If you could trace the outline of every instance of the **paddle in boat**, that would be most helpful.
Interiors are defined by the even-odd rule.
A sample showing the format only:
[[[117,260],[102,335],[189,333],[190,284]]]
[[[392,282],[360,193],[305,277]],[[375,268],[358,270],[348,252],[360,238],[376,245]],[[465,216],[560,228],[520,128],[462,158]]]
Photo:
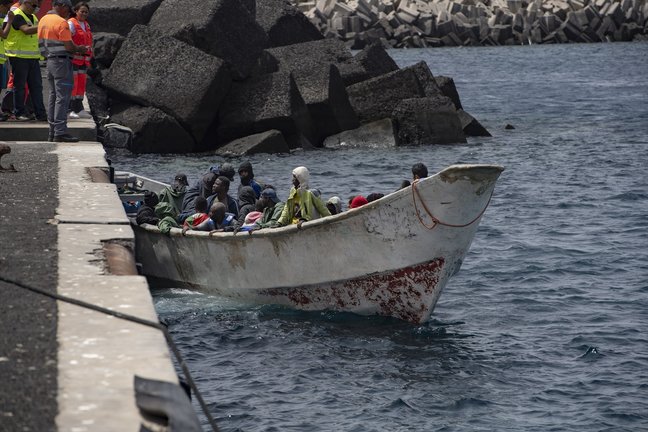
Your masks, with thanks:
[[[490,201],[498,178],[503,168],[496,165],[452,165],[436,174],[361,207],[305,223],[298,229],[296,225],[248,232],[210,234],[206,232],[188,231],[184,236],[181,229],[174,228],[165,235],[154,225],[134,226],[136,237],[136,257],[145,275],[178,287],[186,287],[206,293],[230,297],[249,303],[282,305],[303,310],[330,310],[390,316],[418,324],[428,320],[447,282],[459,269]],[[126,175],[137,188],[158,192],[166,185],[143,177]]]

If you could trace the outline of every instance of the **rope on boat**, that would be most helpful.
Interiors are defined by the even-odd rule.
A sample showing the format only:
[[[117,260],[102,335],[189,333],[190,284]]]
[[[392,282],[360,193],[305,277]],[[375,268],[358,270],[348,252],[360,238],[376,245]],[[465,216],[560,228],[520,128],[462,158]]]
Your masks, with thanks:
[[[423,199],[417,187],[418,179],[413,181],[411,187],[414,206],[417,217],[422,225],[429,230],[436,228],[436,226],[441,225],[449,227],[458,228],[466,227],[477,221],[484,213],[488,207],[493,195],[493,190],[491,193],[485,206],[475,218],[464,224],[451,224],[440,220],[432,214]],[[417,205],[417,196],[423,208],[432,221],[432,225],[427,225],[421,216],[420,212]]]
[[[213,418],[210,413],[204,400],[201,395],[179,350],[173,340],[166,326],[160,322],[156,322],[137,317],[132,315],[126,314],[76,299],[24,284],[14,280],[0,276],[0,281],[16,286],[53,299],[96,311],[108,315],[121,319],[157,329],[161,331],[164,335],[170,348],[179,364],[191,389],[194,393],[200,405],[203,412],[208,420],[213,431],[218,432],[219,430]]]

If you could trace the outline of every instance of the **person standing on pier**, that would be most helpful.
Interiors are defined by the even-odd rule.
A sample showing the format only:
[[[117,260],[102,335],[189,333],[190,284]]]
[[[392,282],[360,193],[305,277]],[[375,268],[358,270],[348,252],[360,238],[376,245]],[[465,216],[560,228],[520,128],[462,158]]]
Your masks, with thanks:
[[[88,119],[93,117],[83,108],[83,99],[86,91],[87,71],[90,66],[91,54],[89,50],[85,55],[75,54],[72,59],[73,69],[74,83],[70,105],[69,118],[76,119],[81,118]],[[68,20],[69,25],[72,36],[72,40],[76,45],[92,47],[93,43],[93,38],[90,26],[87,20],[90,9],[87,2],[81,1],[74,6],[74,16]]]
[[[39,62],[40,57],[39,48],[39,43],[37,35],[39,21],[35,14],[38,4],[38,0],[20,0],[20,7],[14,10],[14,18],[9,30],[8,36],[4,43],[5,54],[9,59],[13,73],[14,99],[14,113],[17,121],[26,121],[31,119],[27,115],[25,105],[25,84],[28,85],[33,106],[35,112],[36,120],[43,121],[47,118],[42,95],[42,81]]]
[[[50,93],[48,105],[48,117],[50,128],[48,141],[61,142],[79,142],[78,138],[69,134],[67,130],[67,118],[73,83],[72,55],[85,55],[88,50],[87,46],[77,45],[73,42],[67,19],[70,14],[72,7],[71,0],[53,0],[53,10],[43,17],[38,27],[38,36],[42,55],[47,58],[47,70],[50,87]]]

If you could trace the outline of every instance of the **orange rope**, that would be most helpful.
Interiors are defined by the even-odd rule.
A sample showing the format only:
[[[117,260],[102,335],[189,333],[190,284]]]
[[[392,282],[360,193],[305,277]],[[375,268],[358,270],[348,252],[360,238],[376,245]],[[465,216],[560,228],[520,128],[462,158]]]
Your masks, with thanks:
[[[493,193],[492,192],[486,205],[476,217],[468,223],[462,224],[452,224],[444,222],[435,217],[424,202],[417,187],[418,180],[414,180],[411,186],[414,206],[417,217],[423,226],[429,230],[435,229],[437,225],[440,225],[457,228],[467,227],[477,221],[485,212],[491,200]],[[427,214],[432,219],[432,225],[428,226],[422,218],[417,205],[417,196]]]

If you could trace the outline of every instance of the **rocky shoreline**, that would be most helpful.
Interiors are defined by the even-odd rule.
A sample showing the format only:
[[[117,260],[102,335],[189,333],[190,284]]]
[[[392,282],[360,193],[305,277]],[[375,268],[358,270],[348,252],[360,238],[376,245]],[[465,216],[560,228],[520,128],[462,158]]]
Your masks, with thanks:
[[[453,1],[367,0],[328,0],[306,1],[296,0],[296,4],[326,37],[338,38],[344,41],[353,49],[361,49],[368,44],[378,40],[393,48],[420,47],[520,45],[554,43],[579,43],[648,40],[648,3],[644,0],[460,0]]]

